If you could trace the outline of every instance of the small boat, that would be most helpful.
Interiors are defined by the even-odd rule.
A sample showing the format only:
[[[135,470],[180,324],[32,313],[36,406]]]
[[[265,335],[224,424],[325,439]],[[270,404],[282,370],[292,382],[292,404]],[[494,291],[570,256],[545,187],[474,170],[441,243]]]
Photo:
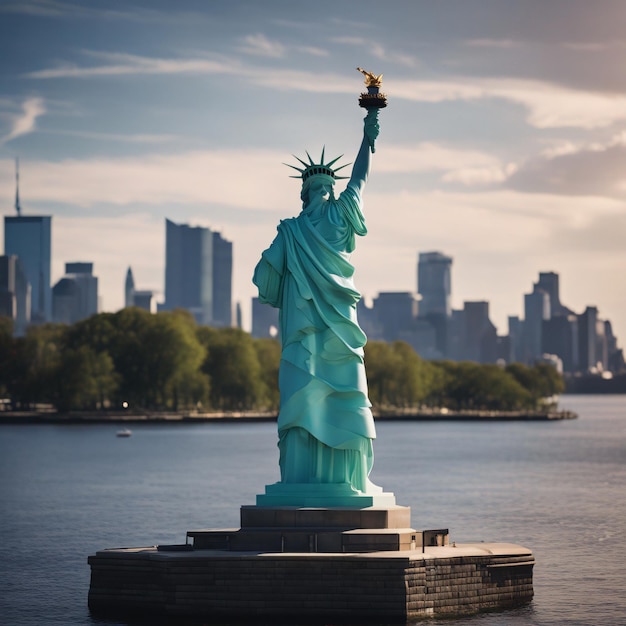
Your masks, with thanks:
[[[132,435],[132,431],[126,428],[117,431],[116,436],[119,437],[129,437]]]

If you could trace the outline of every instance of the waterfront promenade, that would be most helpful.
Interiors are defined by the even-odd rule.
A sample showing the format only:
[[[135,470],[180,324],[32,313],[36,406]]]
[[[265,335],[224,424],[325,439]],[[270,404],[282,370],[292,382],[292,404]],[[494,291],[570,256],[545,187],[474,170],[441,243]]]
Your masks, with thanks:
[[[196,412],[112,411],[76,412],[61,413],[51,410],[37,410],[35,411],[0,411],[0,424],[37,424],[52,423],[57,424],[120,423],[192,423],[215,422],[275,422],[277,418],[276,412],[246,411]],[[373,410],[376,421],[389,421],[393,420],[414,421],[536,421],[572,419],[578,418],[574,411],[554,409],[541,411],[520,410],[516,411],[498,411],[476,410],[455,411],[444,409],[433,409],[396,408],[390,409]]]

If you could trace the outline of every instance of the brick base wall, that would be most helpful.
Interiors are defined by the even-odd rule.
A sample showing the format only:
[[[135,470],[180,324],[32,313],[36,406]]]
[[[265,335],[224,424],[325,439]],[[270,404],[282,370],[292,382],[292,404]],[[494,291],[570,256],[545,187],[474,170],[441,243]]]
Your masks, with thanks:
[[[533,595],[532,579],[533,557],[528,550],[508,544],[488,544],[505,548],[477,554],[475,547],[431,548],[424,553],[407,551],[394,553],[334,554],[239,553],[202,550],[180,551],[163,551],[153,548],[104,550],[88,558],[92,573],[88,604],[93,612],[108,616],[154,614],[197,617],[205,621],[224,622],[260,617],[270,618],[274,621],[294,619],[302,621],[331,618],[335,621],[403,623],[419,617],[470,614],[482,611],[507,608],[530,602]]]

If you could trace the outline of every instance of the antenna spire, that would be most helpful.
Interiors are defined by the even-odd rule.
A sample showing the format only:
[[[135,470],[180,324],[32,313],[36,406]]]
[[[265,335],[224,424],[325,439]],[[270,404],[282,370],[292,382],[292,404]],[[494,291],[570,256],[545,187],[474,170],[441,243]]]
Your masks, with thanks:
[[[15,207],[17,216],[21,216],[21,208],[19,198],[19,160],[17,156],[15,160],[16,168],[16,186]]]

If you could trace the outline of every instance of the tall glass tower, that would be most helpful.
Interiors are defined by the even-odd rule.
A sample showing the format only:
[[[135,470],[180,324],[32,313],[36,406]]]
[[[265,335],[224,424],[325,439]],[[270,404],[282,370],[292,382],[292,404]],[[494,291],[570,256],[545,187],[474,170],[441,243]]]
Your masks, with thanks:
[[[19,174],[18,163],[16,159],[16,179],[15,216],[5,216],[4,227],[4,254],[18,256],[26,279],[31,286],[31,304],[30,319],[31,323],[43,323],[52,320],[51,277],[51,216],[23,216],[21,209],[19,197]]]
[[[31,323],[42,323],[51,320],[51,216],[21,216],[5,216],[5,254],[18,256],[27,279],[31,286]]]
[[[166,219],[166,259],[165,282],[165,302],[161,309],[168,310],[183,308],[189,310],[200,324],[218,327],[230,327],[232,323],[232,243],[222,238],[220,234],[207,228],[178,224]]]
[[[451,272],[452,258],[438,252],[419,253],[418,264],[418,293],[422,296],[419,305],[419,317],[426,317],[434,314],[443,316],[448,319],[451,315]]]

